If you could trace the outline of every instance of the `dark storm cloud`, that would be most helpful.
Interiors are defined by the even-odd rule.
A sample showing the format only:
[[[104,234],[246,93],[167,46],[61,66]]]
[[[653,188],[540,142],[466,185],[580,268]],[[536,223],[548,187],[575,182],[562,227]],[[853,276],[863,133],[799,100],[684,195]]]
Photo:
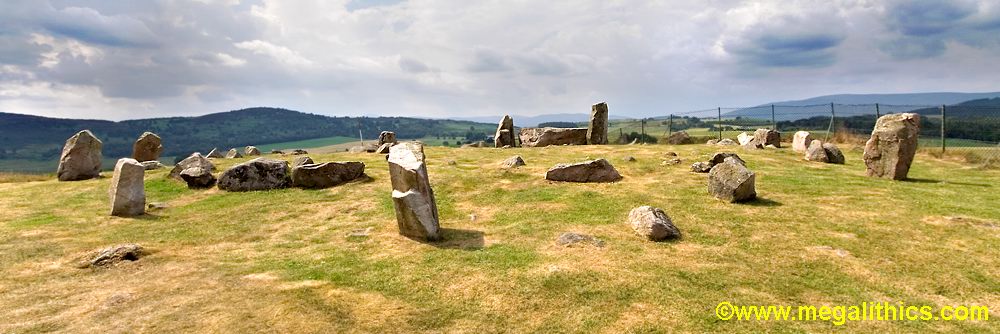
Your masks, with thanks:
[[[741,62],[753,65],[767,67],[819,67],[831,65],[835,60],[835,49],[845,38],[844,34],[838,32],[838,26],[822,26],[827,22],[798,17],[784,17],[759,23],[746,31],[740,36],[725,45],[725,50],[738,57]]]

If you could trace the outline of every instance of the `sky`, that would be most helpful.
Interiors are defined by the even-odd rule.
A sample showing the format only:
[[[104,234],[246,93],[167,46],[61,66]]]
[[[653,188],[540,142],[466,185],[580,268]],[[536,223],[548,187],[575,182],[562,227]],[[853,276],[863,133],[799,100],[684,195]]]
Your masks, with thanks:
[[[126,119],[198,115],[258,106],[278,107],[331,116],[404,116],[434,118],[512,114],[588,113],[593,102],[607,101],[613,115],[643,117],[710,108],[743,106],[841,93],[978,92],[1000,91],[1000,1],[990,0],[819,0],[815,1],[641,0],[562,1],[332,0],[179,0],[119,1],[3,0],[0,4],[0,111],[64,118]]]

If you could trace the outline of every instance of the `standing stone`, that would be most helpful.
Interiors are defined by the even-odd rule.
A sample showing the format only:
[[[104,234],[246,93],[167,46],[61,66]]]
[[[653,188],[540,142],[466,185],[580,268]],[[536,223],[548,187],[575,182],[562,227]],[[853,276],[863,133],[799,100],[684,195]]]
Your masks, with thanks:
[[[809,161],[824,162],[829,162],[829,158],[827,154],[826,150],[824,150],[822,141],[818,140],[812,140],[809,145],[807,149],[805,154],[804,159]]]
[[[781,147],[780,141],[781,139],[780,132],[770,129],[762,128],[756,130],[754,134],[754,141],[762,146],[773,145],[776,149]]]
[[[113,216],[128,217],[142,215],[145,211],[145,198],[144,185],[143,181],[145,169],[142,164],[134,159],[128,158],[121,158],[116,164],[109,191],[111,206],[111,210],[110,214]]]
[[[235,192],[269,190],[288,188],[291,184],[288,168],[289,165],[287,161],[264,158],[255,158],[255,159],[236,165],[221,174],[218,181],[218,188],[223,190]]]
[[[673,132],[669,137],[666,138],[666,143],[672,145],[693,144],[694,142],[688,133],[684,131]]]
[[[522,166],[525,166],[526,164],[522,157],[518,155],[509,158],[504,161],[501,165],[505,168],[514,168]]]
[[[215,170],[214,164],[208,159],[203,156],[200,153],[196,152],[177,163],[171,171],[169,177],[180,180],[184,180],[180,175],[184,170],[193,167],[200,167],[210,172]]]
[[[242,156],[236,148],[232,148],[232,149],[228,151],[228,152],[225,156],[225,158],[229,159],[238,158],[242,158]]]
[[[207,156],[209,158],[225,158],[225,154],[224,156],[217,148],[213,148],[209,153]]]
[[[293,167],[291,176],[292,184],[295,187],[310,189],[321,189],[335,186],[363,177],[365,166],[363,162],[327,162],[316,164],[305,164]]]
[[[708,192],[716,198],[729,202],[740,202],[750,200],[756,198],[755,183],[755,174],[743,165],[739,163],[734,159],[726,159],[726,161],[713,167],[709,173]]]
[[[154,161],[158,160],[163,149],[161,138],[157,135],[151,132],[144,132],[136,141],[133,146],[133,151],[132,158],[140,162],[149,161]]]
[[[652,241],[660,241],[680,237],[680,232],[673,224],[669,216],[661,209],[648,206],[641,206],[631,210],[626,221],[633,229],[638,234]]]
[[[558,164],[547,171],[545,177],[548,180],[553,181],[590,183],[591,182],[616,182],[623,178],[616,169],[605,159],[598,159],[571,164]]]
[[[607,132],[608,128],[608,107],[605,101],[600,103],[593,105],[586,137],[586,144],[593,145],[604,145],[608,143],[608,136]]]
[[[498,125],[497,129],[494,136],[494,143],[496,148],[501,148],[505,146],[509,146],[512,147],[516,146],[514,135],[514,127],[512,118],[508,115],[505,115],[501,120]]]
[[[395,133],[390,131],[382,131],[379,135],[378,139],[377,144],[376,146],[380,146],[384,144],[394,144],[398,143]]]
[[[841,164],[845,164],[846,160],[841,150],[835,145],[831,143],[823,143],[822,146],[823,150],[825,151],[828,158],[828,163]]]
[[[920,118],[918,114],[912,113],[902,113],[882,116],[877,121],[870,138],[866,143],[863,158],[867,168],[866,175],[871,176],[901,180],[905,180],[916,151],[919,132]]]
[[[410,238],[430,241],[439,239],[439,220],[438,211],[428,176],[422,144],[415,142],[409,142],[391,146],[388,158],[390,178],[393,190],[392,198],[400,234]]]
[[[187,184],[190,189],[199,189],[210,188],[216,184],[217,180],[210,170],[208,170],[199,166],[195,166],[183,170],[180,174],[180,176]]]
[[[793,139],[792,148],[794,152],[798,152],[802,153],[806,152],[809,145],[814,138],[812,137],[810,132],[804,131],[799,131],[795,133]]]
[[[244,150],[246,156],[259,156],[261,155],[261,151],[259,149],[254,146],[246,146]]]
[[[67,140],[62,151],[57,171],[57,176],[59,181],[71,181],[91,179],[99,176],[101,168],[102,156],[102,142],[98,139],[88,130],[82,130]]]

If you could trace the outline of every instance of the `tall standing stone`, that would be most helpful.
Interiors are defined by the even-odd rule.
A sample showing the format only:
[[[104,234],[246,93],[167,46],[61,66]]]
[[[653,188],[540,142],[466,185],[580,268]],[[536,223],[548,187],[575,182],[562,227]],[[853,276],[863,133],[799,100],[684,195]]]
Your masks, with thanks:
[[[804,131],[797,131],[793,137],[792,148],[794,152],[798,152],[803,153],[807,150],[809,145],[814,138],[812,136],[810,132]]]
[[[439,240],[439,220],[438,211],[428,176],[422,144],[414,142],[408,142],[392,146],[388,156],[389,173],[392,186],[392,198],[400,234],[411,238],[423,240]]]
[[[161,139],[159,136],[151,132],[144,132],[136,141],[133,146],[133,151],[132,158],[140,162],[158,160],[163,150]]]
[[[516,146],[514,135],[514,127],[512,118],[508,115],[505,115],[499,123],[497,129],[495,133],[494,138],[495,147],[500,148],[507,146],[513,147]]]
[[[587,134],[587,144],[592,145],[603,145],[608,143],[608,107],[605,101],[594,105],[593,104]]]
[[[128,217],[142,215],[145,210],[145,196],[143,179],[145,169],[141,163],[134,159],[128,158],[121,158],[116,164],[109,191],[111,206],[111,215],[123,217]]]
[[[867,169],[866,174],[870,176],[902,180],[906,179],[908,172],[916,151],[920,119],[919,115],[914,113],[888,114],[879,118],[876,123],[870,138],[866,143],[863,158]]]
[[[99,176],[101,168],[102,156],[102,142],[98,139],[88,130],[82,130],[67,140],[62,151],[57,171],[58,180],[63,181],[71,181],[91,179]]]

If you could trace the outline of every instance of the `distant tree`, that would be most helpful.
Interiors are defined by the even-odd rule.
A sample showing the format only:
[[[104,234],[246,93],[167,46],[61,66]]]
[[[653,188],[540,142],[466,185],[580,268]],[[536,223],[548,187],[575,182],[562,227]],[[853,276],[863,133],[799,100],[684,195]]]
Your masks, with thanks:
[[[545,127],[566,128],[574,128],[578,126],[577,123],[571,122],[565,122],[555,121],[553,122],[546,122],[540,123],[539,122],[538,127]]]
[[[450,146],[448,141],[443,141],[442,144],[444,146]]]

